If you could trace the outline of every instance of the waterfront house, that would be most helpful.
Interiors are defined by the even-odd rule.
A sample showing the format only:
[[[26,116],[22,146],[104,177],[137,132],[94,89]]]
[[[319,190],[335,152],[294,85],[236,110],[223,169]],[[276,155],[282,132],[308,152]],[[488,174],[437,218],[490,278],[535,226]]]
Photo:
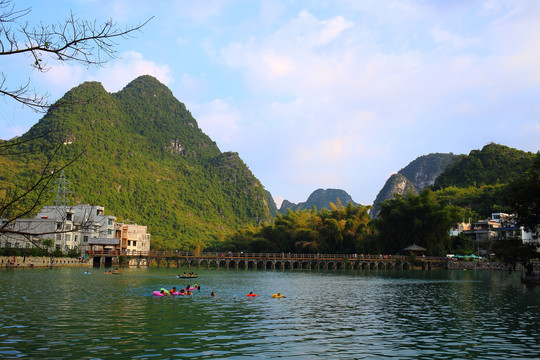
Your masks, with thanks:
[[[7,229],[24,234],[10,233],[0,234],[0,247],[29,248],[38,245],[45,239],[52,239],[54,243],[53,248],[66,252],[72,249],[78,249],[84,252],[90,249],[89,240],[93,238],[115,238],[114,225],[116,220],[114,216],[104,214],[104,207],[84,204],[64,206],[46,206],[32,219],[19,219],[8,225]]]
[[[150,251],[150,235],[147,231],[147,226],[138,225],[138,224],[117,223],[115,226],[115,237],[120,238],[120,246],[122,253],[127,254],[138,254]]]

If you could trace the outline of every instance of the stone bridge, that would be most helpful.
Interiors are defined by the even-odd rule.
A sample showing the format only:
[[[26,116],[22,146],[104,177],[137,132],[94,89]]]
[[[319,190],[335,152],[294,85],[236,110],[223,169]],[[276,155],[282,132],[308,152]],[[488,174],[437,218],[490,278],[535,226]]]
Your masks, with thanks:
[[[160,251],[121,253],[110,251],[94,252],[88,254],[94,258],[94,266],[112,262],[106,257],[122,257],[129,259],[129,265],[142,266],[175,267],[257,269],[338,269],[365,270],[406,270],[414,267],[423,269],[442,268],[448,268],[448,262],[447,258],[423,257],[412,263],[410,256],[341,254],[302,254],[280,253],[242,253],[204,252],[200,253],[173,251]]]

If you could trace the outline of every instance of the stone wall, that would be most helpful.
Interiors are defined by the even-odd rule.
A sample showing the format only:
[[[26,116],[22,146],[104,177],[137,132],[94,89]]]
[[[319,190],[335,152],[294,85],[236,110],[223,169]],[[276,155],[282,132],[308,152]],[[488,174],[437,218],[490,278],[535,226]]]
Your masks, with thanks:
[[[26,257],[22,256],[0,256],[0,268],[13,267],[17,268],[46,267],[51,267],[51,257],[38,257],[30,256]],[[52,266],[54,267],[77,266],[81,267],[92,266],[92,262],[87,259],[73,258],[59,257],[52,259]]]

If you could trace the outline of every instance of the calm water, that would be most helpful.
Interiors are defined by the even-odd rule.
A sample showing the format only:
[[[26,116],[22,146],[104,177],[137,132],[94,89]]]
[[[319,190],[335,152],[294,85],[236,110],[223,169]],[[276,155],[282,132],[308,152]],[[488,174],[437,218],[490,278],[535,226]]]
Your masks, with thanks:
[[[518,274],[463,271],[381,271],[313,271],[197,270],[200,278],[189,281],[175,278],[176,269],[128,269],[121,275],[104,275],[100,270],[86,276],[80,267],[48,270],[0,270],[0,358],[93,359],[275,359],[373,359],[386,358],[409,359],[499,359],[540,357],[540,288],[528,288],[520,284]],[[196,281],[202,288],[191,297],[157,298],[150,294],[161,287],[182,287]],[[278,291],[286,295],[286,299],[272,299],[270,295]],[[260,294],[259,298],[246,298],[249,291]],[[211,291],[215,291],[220,297],[209,297]]]

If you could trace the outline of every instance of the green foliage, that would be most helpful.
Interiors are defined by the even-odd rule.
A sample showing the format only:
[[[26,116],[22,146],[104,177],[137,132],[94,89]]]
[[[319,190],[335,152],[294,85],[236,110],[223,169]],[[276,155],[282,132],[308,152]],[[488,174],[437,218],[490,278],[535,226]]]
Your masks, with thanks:
[[[37,257],[46,256],[47,254],[42,249],[36,248],[0,248],[0,256],[18,256]]]
[[[502,212],[511,212],[510,206],[505,205],[505,198],[507,191],[507,184],[499,184],[497,185],[486,185],[479,187],[472,186],[461,188],[454,186],[450,186],[446,188],[436,191],[438,197],[448,202],[466,209],[469,211],[464,220],[470,220],[474,221],[487,218],[493,213]]]
[[[85,83],[71,90],[60,101],[65,105],[51,108],[47,114],[22,137],[28,139],[41,135],[47,135],[17,147],[19,155],[10,157],[6,163],[11,171],[0,174],[0,197],[11,191],[21,191],[36,178],[59,144],[66,144],[53,159],[49,169],[57,168],[80,155],[75,164],[64,170],[73,194],[70,202],[103,205],[107,213],[116,215],[118,221],[131,221],[147,226],[152,236],[152,249],[167,249],[172,248],[184,250],[202,249],[222,240],[240,226],[271,221],[267,192],[236,153],[221,153],[215,143],[199,129],[196,121],[182,103],[175,99],[169,89],[150,76],[140,76],[118,93],[110,94],[97,82]],[[51,195],[47,189],[44,203],[51,203]]]
[[[49,249],[47,248],[52,248],[54,245],[54,240],[49,238],[50,239],[44,239],[41,244],[46,248]]]
[[[474,242],[469,237],[462,233],[461,233],[456,236],[451,237],[451,247],[449,252],[456,254],[463,255],[468,255],[473,254],[474,250]]]
[[[535,232],[538,235],[540,220],[540,152],[536,154],[536,159],[533,166],[521,176],[516,179],[509,184],[505,199],[507,204],[514,210],[517,215],[519,224],[524,226],[527,230]]]
[[[386,253],[400,253],[405,248],[413,244],[425,247],[429,255],[439,255],[446,254],[451,247],[449,232],[452,226],[461,220],[464,210],[454,205],[449,205],[443,200],[438,198],[436,194],[429,189],[425,189],[419,196],[411,194],[404,196],[398,196],[382,203],[379,217],[375,222],[378,231],[380,244]]]
[[[64,255],[71,258],[77,258],[81,256],[81,252],[78,246],[77,246],[73,248],[68,250],[69,251],[65,254]]]
[[[242,228],[227,238],[221,249],[228,251],[263,252],[329,253],[370,253],[372,230],[370,223],[371,219],[368,214],[369,206],[355,206],[350,202],[346,207],[332,204],[332,210],[324,209],[318,212],[314,209],[298,211],[288,210],[286,214],[279,214],[272,225]]]
[[[526,268],[532,259],[538,258],[538,253],[536,250],[536,245],[531,243],[523,243],[521,239],[512,239],[504,239],[496,240],[493,246],[493,251],[495,252],[497,259],[512,267],[515,271],[517,263],[521,263]]]
[[[531,167],[534,161],[535,157],[534,153],[525,152],[501,145],[492,143],[487,145],[481,150],[472,150],[468,156],[462,156],[436,179],[434,186],[436,190],[452,186],[463,188],[472,186],[477,187],[485,185],[491,185],[506,184],[518,177]]]

